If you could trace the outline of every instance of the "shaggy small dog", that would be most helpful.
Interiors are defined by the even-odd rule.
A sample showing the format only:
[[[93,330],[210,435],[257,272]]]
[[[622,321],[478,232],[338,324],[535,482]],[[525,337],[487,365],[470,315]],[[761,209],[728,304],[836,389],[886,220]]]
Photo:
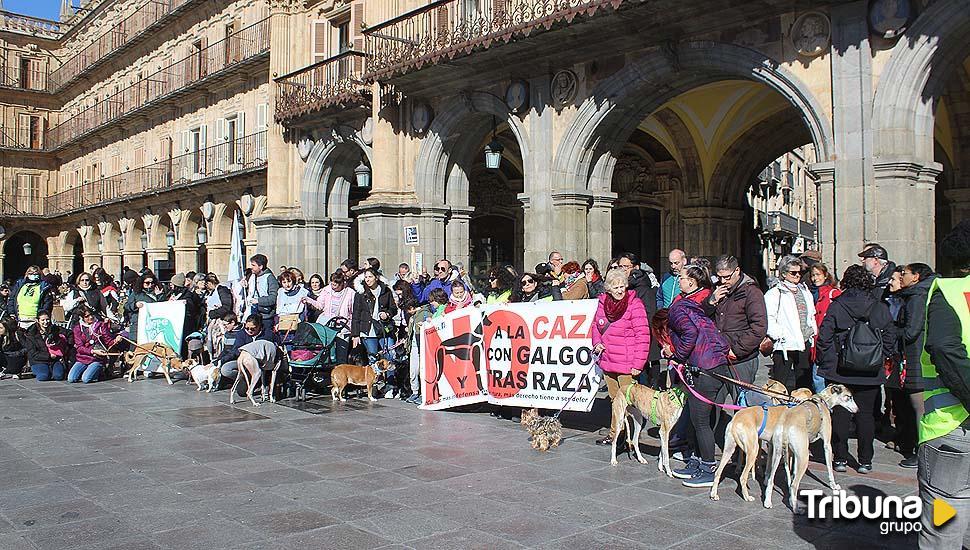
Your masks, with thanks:
[[[533,448],[543,452],[547,451],[552,447],[556,447],[560,444],[562,437],[562,427],[560,422],[557,418],[541,416],[537,408],[522,411],[520,423],[529,431],[531,438],[531,444]]]

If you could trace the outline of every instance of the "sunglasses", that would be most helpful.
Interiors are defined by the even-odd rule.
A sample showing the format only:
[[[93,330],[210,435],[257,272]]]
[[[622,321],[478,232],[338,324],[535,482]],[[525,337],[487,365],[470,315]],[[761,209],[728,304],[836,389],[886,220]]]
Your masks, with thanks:
[[[145,281],[143,284],[143,286],[150,286],[155,284],[154,281]]]
[[[792,271],[791,270],[786,272],[790,275],[800,275],[802,271],[798,270]]]
[[[520,282],[523,284],[533,284],[536,282],[532,279],[524,279]]]
[[[449,268],[445,267],[435,266],[434,269],[435,272],[442,272],[447,270]]]

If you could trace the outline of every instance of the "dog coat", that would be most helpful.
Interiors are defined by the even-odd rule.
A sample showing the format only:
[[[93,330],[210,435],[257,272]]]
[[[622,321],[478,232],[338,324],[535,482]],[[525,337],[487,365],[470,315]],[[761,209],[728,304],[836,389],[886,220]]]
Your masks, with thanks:
[[[659,426],[659,418],[657,414],[657,403],[661,396],[663,396],[668,399],[682,409],[685,402],[685,395],[683,391],[678,388],[671,388],[663,392],[655,391],[652,399],[648,418],[653,425]],[[635,383],[627,386],[625,393],[626,399],[628,403],[632,404],[630,392]]]
[[[244,345],[239,350],[245,351],[254,357],[262,370],[272,370],[276,364],[277,354],[278,349],[275,343],[265,340],[256,340],[252,342]]]

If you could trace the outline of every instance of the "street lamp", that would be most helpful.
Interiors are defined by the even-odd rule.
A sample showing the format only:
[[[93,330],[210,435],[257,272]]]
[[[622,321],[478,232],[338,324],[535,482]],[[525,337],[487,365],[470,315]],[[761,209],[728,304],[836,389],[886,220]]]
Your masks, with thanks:
[[[125,247],[125,245],[124,236],[119,236],[117,241],[118,245],[118,250],[120,251],[124,251]]]
[[[504,146],[497,140],[496,133],[496,127],[495,118],[493,115],[493,133],[492,140],[485,146],[485,167],[492,170],[497,169],[500,167],[502,153],[504,150]]]
[[[166,239],[166,243],[169,248],[174,247],[176,238],[175,232],[170,229],[165,235]]]
[[[371,186],[371,169],[365,164],[363,158],[359,165],[354,169],[357,189],[369,189]]]
[[[140,240],[141,247],[143,250],[147,250],[149,241],[148,238],[147,233],[142,233]]]
[[[32,246],[30,242],[25,242],[23,245],[23,251],[25,256],[30,256],[32,253]]]
[[[197,231],[197,240],[198,244],[203,245],[207,244],[207,231],[205,225],[200,225]]]

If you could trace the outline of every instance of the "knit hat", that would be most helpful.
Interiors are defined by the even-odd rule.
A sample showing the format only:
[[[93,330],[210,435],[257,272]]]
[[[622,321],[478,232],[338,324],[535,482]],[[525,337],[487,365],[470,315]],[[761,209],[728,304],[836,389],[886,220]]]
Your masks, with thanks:
[[[184,274],[178,273],[171,277],[170,283],[174,287],[184,287],[186,279]]]

